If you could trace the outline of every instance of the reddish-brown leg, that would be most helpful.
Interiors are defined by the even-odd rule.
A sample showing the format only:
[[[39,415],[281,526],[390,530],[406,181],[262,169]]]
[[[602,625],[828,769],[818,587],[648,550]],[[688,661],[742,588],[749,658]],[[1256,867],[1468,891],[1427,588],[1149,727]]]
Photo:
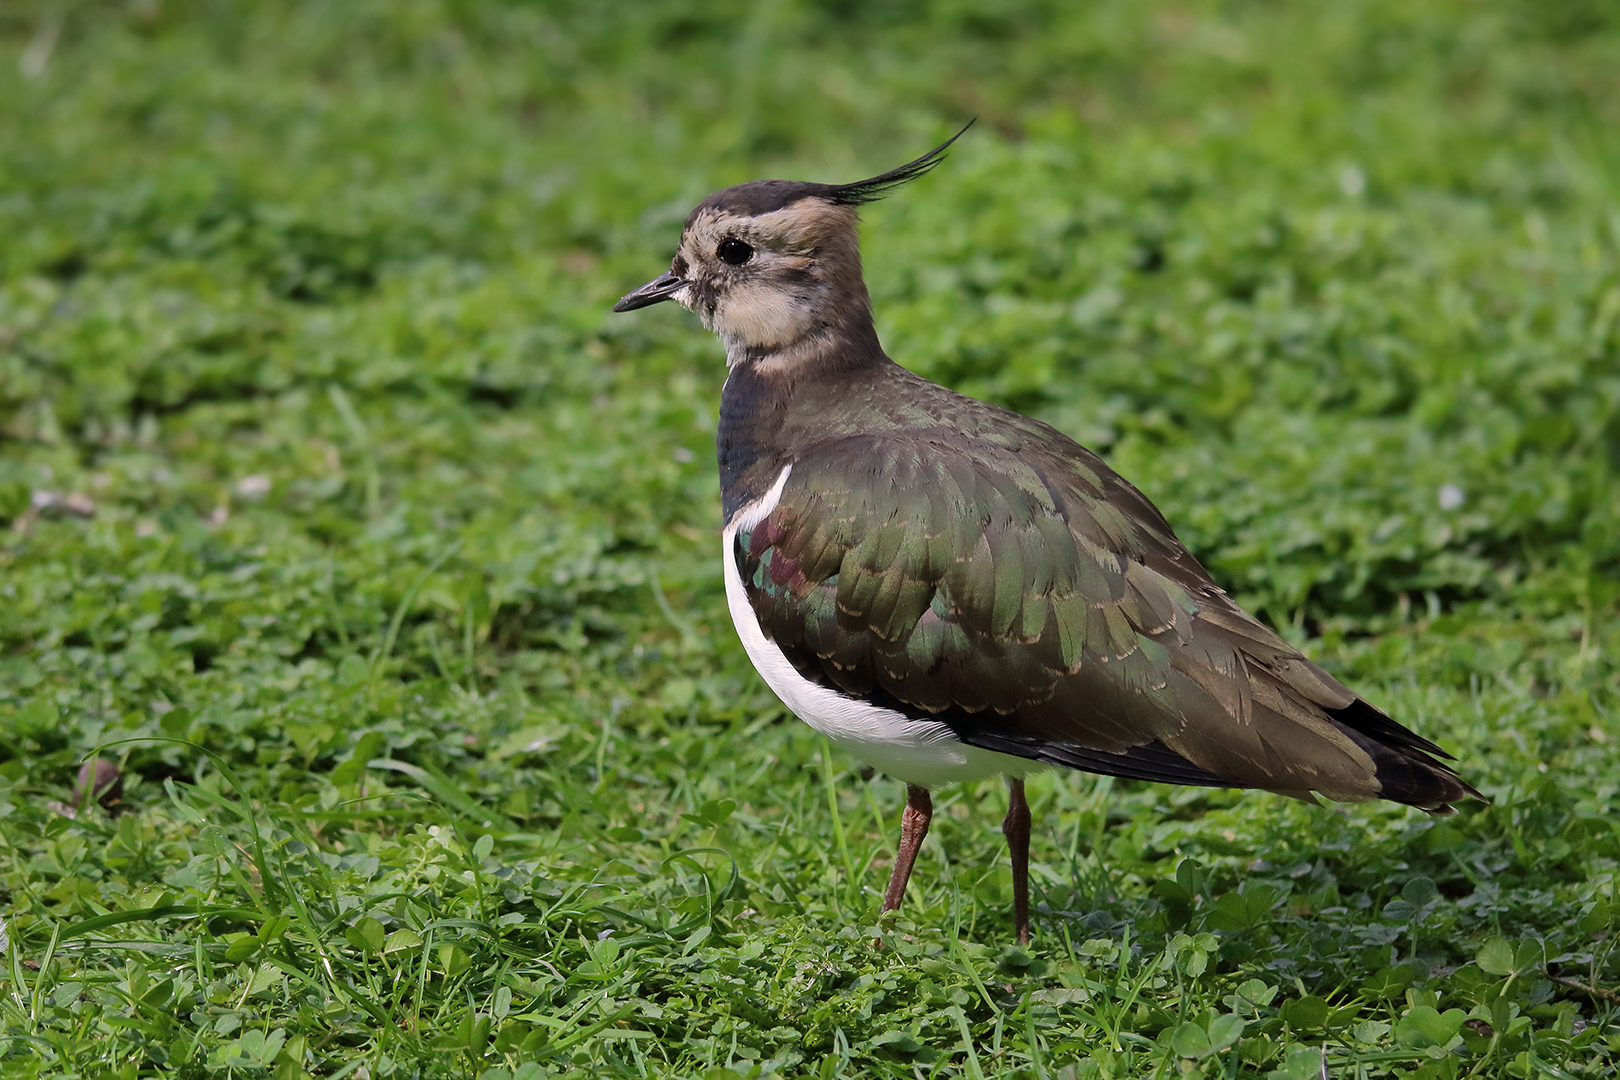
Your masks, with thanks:
[[[1029,904],[1028,857],[1031,826],[1031,815],[1025,796],[1024,783],[1021,778],[1008,778],[1009,808],[1002,826],[1010,851],[1013,877],[1015,917],[1015,927],[1018,945],[1027,945],[1029,941]]]
[[[931,798],[928,789],[908,784],[906,805],[902,818],[902,836],[888,887],[883,902],[882,911],[887,912],[900,906],[918,853],[928,830],[932,814]]]

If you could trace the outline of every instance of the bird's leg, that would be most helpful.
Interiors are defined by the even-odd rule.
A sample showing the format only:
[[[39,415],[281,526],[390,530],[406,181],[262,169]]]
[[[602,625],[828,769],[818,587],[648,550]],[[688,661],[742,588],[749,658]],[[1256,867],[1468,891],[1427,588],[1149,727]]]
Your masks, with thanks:
[[[1015,926],[1018,945],[1027,945],[1029,941],[1029,903],[1028,858],[1031,827],[1031,815],[1025,796],[1024,783],[1021,778],[1008,778],[1009,808],[1002,827],[1010,851],[1013,879]]]
[[[931,798],[928,789],[908,784],[906,805],[903,813],[901,838],[889,884],[883,901],[882,912],[899,908],[917,856],[928,830],[932,814]]]

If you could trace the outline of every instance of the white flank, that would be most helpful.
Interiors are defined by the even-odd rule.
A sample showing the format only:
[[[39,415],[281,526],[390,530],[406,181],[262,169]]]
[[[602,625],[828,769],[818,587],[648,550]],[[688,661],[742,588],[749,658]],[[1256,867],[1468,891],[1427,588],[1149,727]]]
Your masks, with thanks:
[[[734,554],[734,538],[740,529],[752,529],[776,507],[793,466],[786,465],[770,490],[759,501],[739,509],[723,532],[723,563],[728,606],[735,626],[751,662],[770,687],[795,715],[863,762],[903,782],[928,788],[980,779],[999,773],[1022,775],[1041,767],[1032,761],[961,744],[944,723],[912,719],[900,713],[863,702],[802,677],[778,646],[763,634],[748,598]]]

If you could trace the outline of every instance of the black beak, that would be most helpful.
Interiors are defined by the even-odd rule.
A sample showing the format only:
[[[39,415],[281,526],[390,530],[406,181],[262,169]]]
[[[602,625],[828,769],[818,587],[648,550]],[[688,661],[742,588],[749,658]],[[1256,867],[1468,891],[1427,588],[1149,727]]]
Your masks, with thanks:
[[[674,293],[688,284],[685,280],[670,272],[664,274],[622,297],[611,309],[615,312],[627,312],[665,301],[671,298]]]

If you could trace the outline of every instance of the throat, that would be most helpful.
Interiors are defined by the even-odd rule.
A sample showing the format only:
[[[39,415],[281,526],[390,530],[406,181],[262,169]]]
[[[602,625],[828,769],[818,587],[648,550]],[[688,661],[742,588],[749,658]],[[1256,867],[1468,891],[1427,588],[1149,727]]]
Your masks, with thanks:
[[[726,351],[728,368],[753,367],[762,372],[785,375],[796,382],[872,366],[886,359],[869,316],[863,319],[839,323],[820,323],[784,342],[760,343],[747,336],[721,332],[720,337]]]
[[[761,346],[736,337],[723,337],[728,368],[735,369],[741,366],[750,366],[765,371],[788,373],[805,366],[814,366],[821,354],[827,350],[827,342],[819,334],[802,336],[788,344]]]

